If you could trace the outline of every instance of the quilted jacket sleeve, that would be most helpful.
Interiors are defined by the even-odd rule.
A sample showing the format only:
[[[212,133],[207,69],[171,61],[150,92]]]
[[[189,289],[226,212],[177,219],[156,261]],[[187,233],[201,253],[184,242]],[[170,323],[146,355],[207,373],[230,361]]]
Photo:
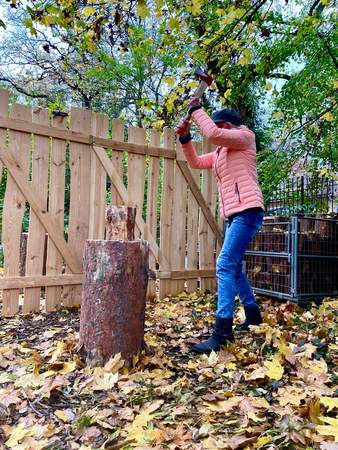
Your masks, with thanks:
[[[211,169],[213,164],[213,152],[208,153],[203,155],[198,155],[191,141],[186,144],[183,144],[182,147],[187,161],[190,167],[197,169]]]
[[[204,137],[208,139],[212,143],[224,147],[241,150],[251,148],[255,148],[255,135],[252,131],[245,127],[243,128],[226,129],[218,128],[216,124],[212,120],[204,110],[198,109],[192,113],[192,118],[197,125]]]

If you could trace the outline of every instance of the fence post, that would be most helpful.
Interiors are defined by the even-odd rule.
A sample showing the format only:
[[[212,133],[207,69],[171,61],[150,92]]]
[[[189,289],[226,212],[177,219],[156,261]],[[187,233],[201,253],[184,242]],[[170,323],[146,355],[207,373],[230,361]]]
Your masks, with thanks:
[[[292,216],[291,219],[291,301],[297,303],[298,270],[298,216]]]

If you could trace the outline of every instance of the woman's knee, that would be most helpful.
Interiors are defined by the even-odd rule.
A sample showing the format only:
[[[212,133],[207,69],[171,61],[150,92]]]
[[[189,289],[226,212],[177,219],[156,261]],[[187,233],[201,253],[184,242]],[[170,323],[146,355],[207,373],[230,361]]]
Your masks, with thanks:
[[[217,274],[223,272],[228,272],[235,273],[236,271],[236,262],[234,261],[233,260],[229,254],[225,253],[226,254],[220,254],[217,260],[216,266],[216,270]]]

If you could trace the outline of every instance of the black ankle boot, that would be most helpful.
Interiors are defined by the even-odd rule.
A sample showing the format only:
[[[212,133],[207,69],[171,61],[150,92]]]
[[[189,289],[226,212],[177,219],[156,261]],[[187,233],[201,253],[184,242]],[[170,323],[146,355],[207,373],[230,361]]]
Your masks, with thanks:
[[[249,325],[259,325],[263,322],[262,319],[258,305],[249,305],[251,306],[246,306],[244,307],[246,319],[244,323],[240,326],[243,331],[248,331],[249,329]]]
[[[195,345],[192,347],[192,351],[196,353],[203,353],[208,354],[212,351],[218,351],[224,345],[229,341],[233,341],[233,333],[232,329],[233,325],[233,319],[228,319],[216,317],[215,327],[212,334],[210,338],[205,341]]]

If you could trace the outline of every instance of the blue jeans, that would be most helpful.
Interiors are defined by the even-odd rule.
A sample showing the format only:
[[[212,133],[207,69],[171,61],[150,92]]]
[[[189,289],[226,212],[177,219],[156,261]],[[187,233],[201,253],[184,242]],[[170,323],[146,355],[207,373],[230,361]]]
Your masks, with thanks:
[[[231,319],[234,313],[235,299],[236,294],[238,293],[243,306],[249,306],[256,305],[256,301],[246,275],[243,271],[243,260],[245,252],[250,242],[262,225],[264,213],[260,211],[252,211],[248,210],[237,214],[230,218],[228,227],[225,233],[225,237],[221,251],[217,260],[218,300],[216,317]]]

